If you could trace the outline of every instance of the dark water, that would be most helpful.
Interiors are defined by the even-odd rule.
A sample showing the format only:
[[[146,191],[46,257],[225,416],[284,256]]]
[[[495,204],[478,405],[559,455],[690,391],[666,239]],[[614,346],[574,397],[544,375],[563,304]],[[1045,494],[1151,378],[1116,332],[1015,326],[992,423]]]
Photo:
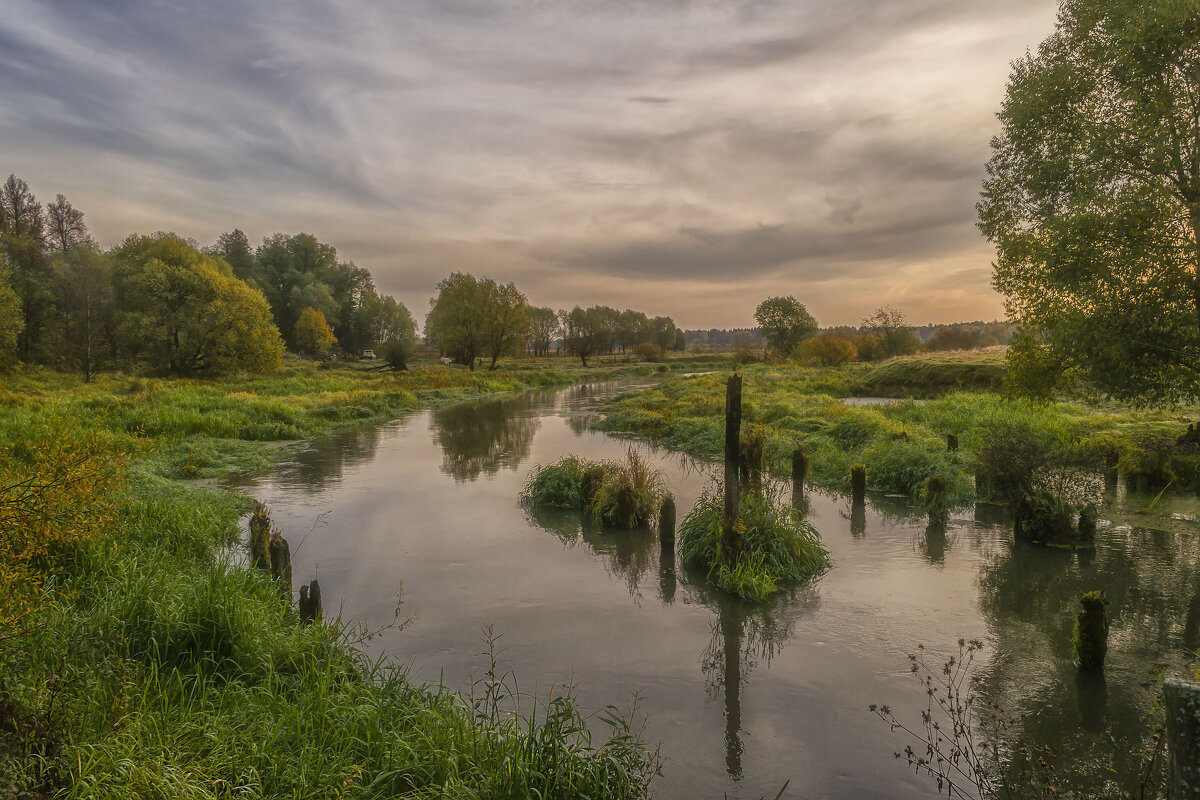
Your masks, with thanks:
[[[986,639],[978,691],[1012,711],[1029,742],[1054,747],[1062,786],[1106,775],[1128,784],[1137,770],[1156,683],[1162,673],[1189,664],[1200,645],[1200,562],[1194,498],[1163,498],[1150,516],[1132,513],[1153,498],[1129,497],[1102,527],[1094,554],[1015,547],[1003,521],[988,506],[955,514],[946,533],[927,532],[924,520],[901,500],[880,499],[855,510],[845,497],[813,494],[810,514],[836,564],[823,578],[759,608],[732,600],[660,558],[659,543],[651,532],[611,532],[563,512],[528,513],[516,500],[532,467],[571,453],[589,458],[621,458],[629,444],[587,430],[587,417],[599,402],[630,386],[627,382],[485,400],[417,414],[400,422],[310,442],[271,473],[238,484],[271,506],[273,518],[293,545],[296,582],[319,576],[327,611],[382,624],[393,618],[395,592],[403,583],[405,612],[418,614],[411,629],[383,634],[367,646],[410,665],[412,677],[463,690],[485,670],[483,626],[500,633],[501,667],[513,670],[521,691],[544,698],[571,683],[585,708],[637,703],[647,715],[646,738],[660,743],[666,760],[655,790],[659,797],[770,798],[790,779],[786,798],[911,798],[935,796],[934,785],[891,757],[906,742],[866,710],[870,703],[888,703],[902,719],[917,724],[925,695],[909,673],[906,654],[923,642],[935,659],[954,650],[959,637]],[[1077,680],[1069,644],[1077,597],[1095,587],[1108,592],[1114,618],[1108,669],[1100,682]],[[682,517],[715,475],[711,467],[638,445],[665,472]]]

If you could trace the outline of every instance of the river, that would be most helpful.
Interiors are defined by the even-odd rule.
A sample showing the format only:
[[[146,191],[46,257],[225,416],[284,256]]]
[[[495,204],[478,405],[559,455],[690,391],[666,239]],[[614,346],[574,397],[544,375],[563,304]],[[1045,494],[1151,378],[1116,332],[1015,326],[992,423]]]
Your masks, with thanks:
[[[958,511],[945,534],[927,533],[923,517],[899,498],[874,498],[857,510],[844,495],[812,492],[810,515],[835,563],[823,577],[759,607],[733,600],[670,563],[660,563],[658,539],[650,531],[608,532],[570,512],[528,512],[517,496],[532,469],[569,453],[591,459],[621,459],[630,443],[586,428],[598,404],[637,384],[627,381],[491,398],[417,413],[395,422],[303,443],[269,473],[242,477],[230,484],[264,501],[293,548],[296,585],[319,576],[327,613],[384,625],[393,618],[396,591],[403,586],[403,613],[417,615],[409,629],[387,631],[363,646],[406,665],[412,678],[463,691],[487,669],[483,628],[495,630],[501,669],[511,670],[521,692],[544,699],[570,685],[585,709],[636,704],[649,741],[661,744],[664,763],[653,790],[662,798],[771,798],[790,780],[785,798],[924,798],[936,796],[934,784],[892,757],[909,742],[868,711],[869,704],[888,704],[900,719],[918,727],[926,693],[911,674],[907,655],[924,643],[931,664],[956,651],[959,637],[984,639],[974,690],[982,700],[999,702],[1013,717],[1013,730],[1036,747],[1051,745],[1060,787],[1111,775],[1122,784],[1133,782],[1147,737],[1148,713],[1161,672],[1187,665],[1200,645],[1200,565],[1195,498],[1167,496],[1150,516],[1131,513],[1150,499],[1120,494],[1113,514],[1103,515],[1096,552],[1075,553],[1016,546],[1002,516],[989,506]],[[1102,587],[1112,602],[1113,626],[1105,678],[1080,681],[1071,662],[1070,635],[1078,596]],[[712,465],[634,443],[662,471],[682,517],[717,474]]]

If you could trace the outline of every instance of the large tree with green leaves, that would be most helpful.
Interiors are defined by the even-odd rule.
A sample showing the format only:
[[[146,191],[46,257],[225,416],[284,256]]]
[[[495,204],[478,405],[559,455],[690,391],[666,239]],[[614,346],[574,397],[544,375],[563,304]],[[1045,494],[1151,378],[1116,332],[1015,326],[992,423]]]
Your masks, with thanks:
[[[770,297],[760,303],[755,312],[755,318],[770,350],[779,355],[785,356],[791,354],[803,340],[816,334],[818,330],[818,323],[802,304],[793,297]]]
[[[262,293],[238,279],[223,260],[201,253],[181,238],[162,233],[154,237],[132,236],[112,252],[115,294],[122,312],[120,325],[123,339],[132,353],[156,369],[178,374],[195,374],[236,371],[271,372],[279,367],[283,348],[278,329],[272,324],[270,309]]]
[[[1141,402],[1167,402],[1200,397],[1200,0],[1061,0],[1057,29],[1036,51],[1015,62],[1000,114],[1002,133],[995,140],[979,211],[981,231],[998,247],[993,284],[1004,294],[1010,316],[1023,327],[1011,351],[1012,373],[1031,390],[1049,391],[1059,377],[1072,372],[1111,396]]]

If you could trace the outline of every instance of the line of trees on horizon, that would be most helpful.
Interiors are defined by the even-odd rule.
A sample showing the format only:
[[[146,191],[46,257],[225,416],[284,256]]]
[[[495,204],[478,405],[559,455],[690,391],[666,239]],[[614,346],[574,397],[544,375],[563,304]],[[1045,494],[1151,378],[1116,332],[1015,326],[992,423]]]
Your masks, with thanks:
[[[101,369],[140,367],[164,374],[203,375],[236,372],[269,373],[278,368],[286,348],[304,355],[330,357],[338,351],[349,357],[376,350],[391,367],[403,369],[419,342],[416,321],[403,303],[378,291],[368,270],[338,258],[337,249],[307,233],[270,235],[256,248],[239,228],[221,235],[211,247],[169,232],[132,236],[104,251],[91,236],[82,214],[61,194],[43,207],[22,179],[11,175],[0,187],[0,368],[18,361],[83,372],[86,381]],[[687,339],[670,318],[600,306],[562,310],[532,306],[516,285],[456,272],[439,282],[425,325],[425,342],[455,362],[472,367],[485,356],[493,369],[501,356],[569,353],[586,362],[594,355],[618,352],[654,361],[667,350],[683,350]]]

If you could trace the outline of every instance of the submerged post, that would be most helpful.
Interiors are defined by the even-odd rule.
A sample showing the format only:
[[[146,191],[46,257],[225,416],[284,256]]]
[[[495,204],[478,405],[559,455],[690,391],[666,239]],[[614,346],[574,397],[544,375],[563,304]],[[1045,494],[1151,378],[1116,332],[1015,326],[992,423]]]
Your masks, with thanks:
[[[1110,621],[1107,611],[1108,602],[1102,591],[1092,591],[1083,595],[1079,600],[1080,610],[1075,625],[1072,644],[1080,669],[1086,671],[1102,671],[1107,651],[1107,642],[1110,626]]]
[[[322,616],[321,590],[317,579],[313,579],[309,584],[300,586],[298,606],[300,619],[305,623],[311,623],[319,621]]]
[[[1163,690],[1166,713],[1167,748],[1169,755],[1169,800],[1193,800],[1200,797],[1200,683],[1171,680],[1165,683]]]
[[[669,543],[673,546],[675,538],[676,520],[676,506],[673,498],[669,495],[663,500],[659,514],[659,525],[660,543],[665,547]]]
[[[792,456],[792,473],[793,495],[796,497],[802,497],[804,492],[804,485],[809,476],[811,469],[811,463],[807,453],[800,447],[794,449]]]
[[[852,499],[855,504],[860,504],[865,501],[866,481],[866,467],[861,463],[855,463],[851,468],[851,477]]]
[[[731,562],[740,549],[740,539],[735,528],[739,507],[739,453],[740,441],[742,376],[735,374],[729,378],[727,385],[725,419],[724,490],[724,520],[722,542],[722,551],[727,560]]]

